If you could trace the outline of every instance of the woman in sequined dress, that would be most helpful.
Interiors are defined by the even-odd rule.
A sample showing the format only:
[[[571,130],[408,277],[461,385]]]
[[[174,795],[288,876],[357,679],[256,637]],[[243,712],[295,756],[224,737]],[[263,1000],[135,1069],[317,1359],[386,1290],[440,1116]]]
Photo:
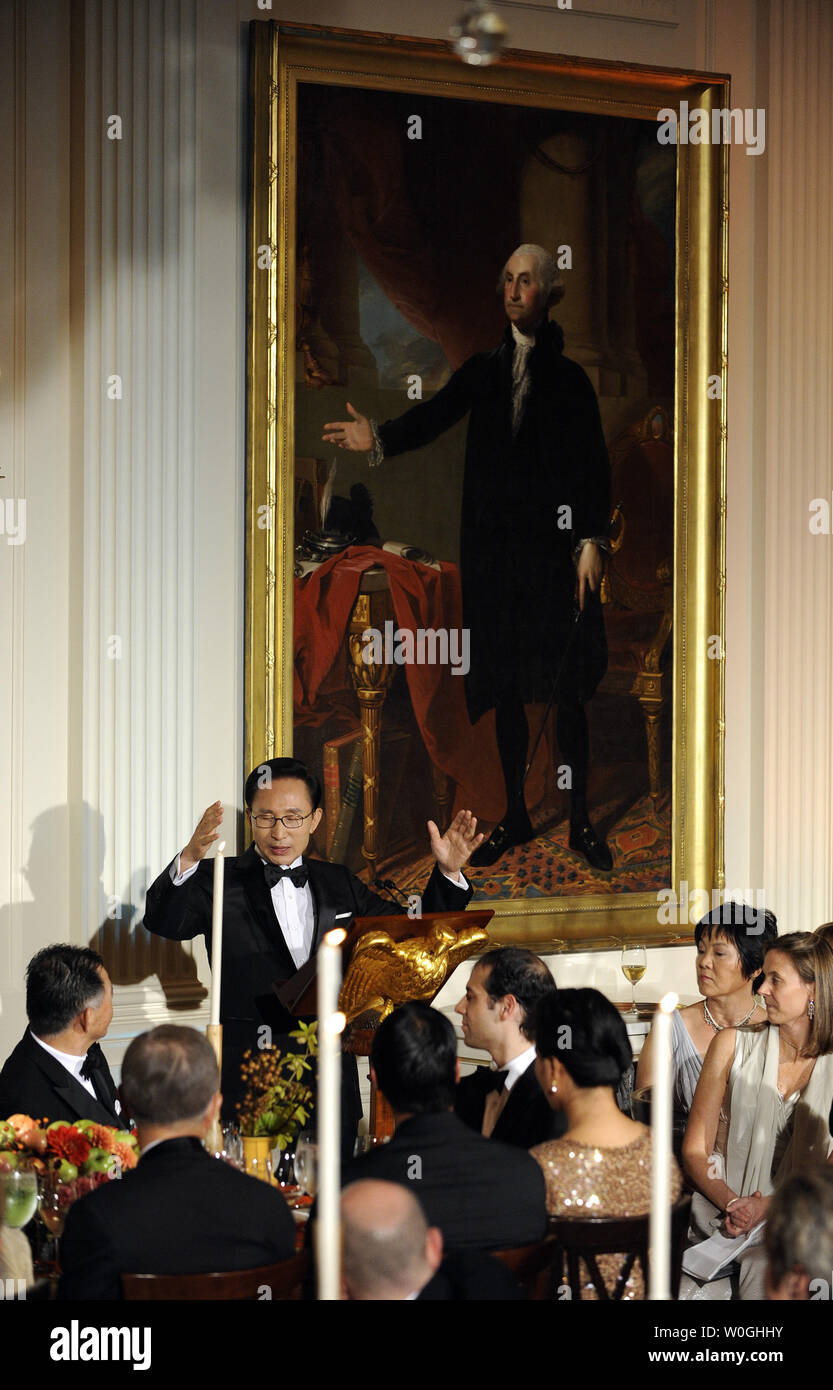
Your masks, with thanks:
[[[622,1113],[616,1104],[615,1091],[623,1072],[631,1065],[631,1050],[625,1024],[618,1009],[596,989],[565,989],[541,1001],[535,1018],[536,1075],[552,1108],[565,1111],[568,1127],[564,1136],[530,1150],[543,1169],[547,1191],[547,1207],[550,1215],[621,1217],[646,1214],[651,1208],[651,1132]],[[598,1267],[609,1292],[613,1291],[625,1254],[599,1255]],[[627,1300],[645,1298],[641,1267],[635,1263],[622,1296]],[[583,1264],[583,1298],[592,1299],[599,1297]],[[672,1198],[676,1202],[683,1184],[676,1162],[672,1174]]]

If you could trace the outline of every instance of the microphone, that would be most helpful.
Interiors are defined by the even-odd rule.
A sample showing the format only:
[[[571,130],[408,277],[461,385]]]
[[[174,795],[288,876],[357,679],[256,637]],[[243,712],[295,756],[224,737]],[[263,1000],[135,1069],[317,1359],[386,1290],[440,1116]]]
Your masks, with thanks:
[[[391,894],[395,895],[399,900],[399,904],[409,908],[410,903],[406,895],[398,887],[393,880],[378,877],[374,879],[373,886],[382,889]]]

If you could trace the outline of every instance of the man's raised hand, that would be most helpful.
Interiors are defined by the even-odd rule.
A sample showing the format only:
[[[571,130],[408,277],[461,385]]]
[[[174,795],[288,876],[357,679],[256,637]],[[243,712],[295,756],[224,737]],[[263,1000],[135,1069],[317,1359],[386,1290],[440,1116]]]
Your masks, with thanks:
[[[199,822],[188,844],[180,855],[180,873],[184,872],[202,859],[219,836],[218,827],[222,824],[223,814],[222,801],[217,801],[207,808]]]
[[[374,442],[372,430],[368,419],[355,410],[348,401],[346,407],[353,419],[349,421],[325,423],[322,441],[335,444],[350,451],[369,452],[373,447]]]
[[[434,821],[427,822],[432,851],[438,867],[451,878],[457,878],[462,867],[485,838],[484,833],[477,833],[477,821],[469,810],[461,810],[457,814],[444,835],[440,835],[439,829]]]

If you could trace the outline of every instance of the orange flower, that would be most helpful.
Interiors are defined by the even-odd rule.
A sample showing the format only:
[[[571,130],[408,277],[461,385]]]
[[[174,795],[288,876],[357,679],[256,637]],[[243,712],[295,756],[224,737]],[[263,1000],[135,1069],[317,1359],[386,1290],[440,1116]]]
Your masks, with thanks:
[[[109,1153],[115,1152],[115,1130],[108,1126],[93,1124],[84,1130],[92,1148],[100,1148]]]
[[[113,1149],[114,1154],[121,1160],[123,1171],[136,1167],[138,1160],[138,1154],[134,1146],[122,1141],[115,1141]]]
[[[51,1151],[68,1162],[79,1167],[86,1161],[89,1155],[91,1146],[89,1141],[83,1132],[70,1125],[64,1125],[47,1131],[48,1146]]]

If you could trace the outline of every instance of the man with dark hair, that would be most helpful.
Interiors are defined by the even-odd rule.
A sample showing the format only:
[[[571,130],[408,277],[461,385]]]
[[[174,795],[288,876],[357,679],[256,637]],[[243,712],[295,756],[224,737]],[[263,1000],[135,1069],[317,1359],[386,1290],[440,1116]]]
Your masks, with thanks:
[[[531,951],[512,947],[490,951],[474,965],[463,997],[456,1006],[467,1045],[490,1052],[493,1068],[477,1067],[473,1074],[461,1079],[456,1089],[455,1110],[462,1120],[482,1134],[525,1149],[562,1135],[567,1127],[563,1115],[550,1109],[534,1073],[535,1047],[532,1037],[532,1022],[539,999],[556,991],[555,981],[545,963]]]
[[[528,1154],[472,1132],[452,1111],[458,1072],[456,1038],[452,1025],[442,1013],[424,1003],[412,1002],[399,1007],[381,1024],[374,1037],[370,1064],[377,1087],[395,1112],[395,1131],[391,1141],[354,1160],[343,1172],[344,1185],[365,1178],[400,1183],[418,1197],[430,1225],[440,1229],[448,1251],[508,1248],[536,1241],[544,1237],[546,1222],[544,1181],[540,1168]]]
[[[472,725],[494,708],[496,737],[506,787],[506,809],[501,821],[472,859],[472,866],[490,865],[535,835],[524,799],[524,776],[530,738],[525,706],[555,697],[559,751],[571,774],[570,846],[596,870],[612,869],[612,853],[590,823],[588,808],[589,733],[585,707],[606,671],[607,651],[600,595],[610,522],[610,469],[595,390],[581,366],[564,355],[564,334],[547,313],[563,292],[552,256],[540,246],[524,243],[508,258],[499,281],[508,322],[502,342],[491,352],[478,353],[462,364],[437,394],[378,426],[347,403],[352,419],[325,423],[323,439],[344,449],[367,453],[372,466],[428,444],[468,414],[460,546],[463,622],[470,635],[471,660],[464,686]],[[575,603],[582,613],[577,627]]]
[[[322,937],[340,917],[402,914],[405,908],[373,892],[344,866],[306,857],[310,838],[322,818],[319,782],[299,760],[278,757],[256,767],[246,781],[246,815],[254,842],[243,855],[226,858],[225,870],[221,1016],[223,1027],[223,1082],[227,1118],[234,1118],[234,1102],[240,1097],[240,1066],[244,1051],[257,1048],[266,1024],[276,1047],[294,1046],[287,1035],[298,1024],[277,999],[272,984],[287,982],[314,954]],[[204,856],[218,836],[223,807],[219,801],[205,811],[189,843],[147,891],[145,927],[161,936],[182,941],[203,934],[210,959],[214,864]],[[423,912],[464,909],[472,893],[460,870],[481,840],[473,816],[461,810],[443,836],[433,821],[428,824],[435,866],[422,898]],[[355,1059],[347,1055],[343,1069],[346,1153],[350,1154],[360,1107]]]
[[[71,945],[53,945],[40,950],[30,961],[26,975],[26,1007],[29,1027],[0,1072],[0,1117],[20,1112],[36,1119],[73,1121],[85,1118],[104,1125],[122,1127],[116,1088],[98,1040],[106,1035],[113,1015],[112,986],[101,956],[89,949]]]
[[[114,1300],[122,1297],[121,1274],[194,1274],[256,1268],[289,1258],[295,1249],[294,1222],[281,1193],[208,1154],[202,1143],[217,1118],[221,1103],[214,1050],[203,1035],[190,1028],[164,1024],[133,1039],[124,1057],[121,1089],[136,1120],[141,1157],[138,1166],[119,1181],[102,1186],[76,1202],[69,1211],[61,1244],[62,1275],[58,1297],[69,1300]]]

